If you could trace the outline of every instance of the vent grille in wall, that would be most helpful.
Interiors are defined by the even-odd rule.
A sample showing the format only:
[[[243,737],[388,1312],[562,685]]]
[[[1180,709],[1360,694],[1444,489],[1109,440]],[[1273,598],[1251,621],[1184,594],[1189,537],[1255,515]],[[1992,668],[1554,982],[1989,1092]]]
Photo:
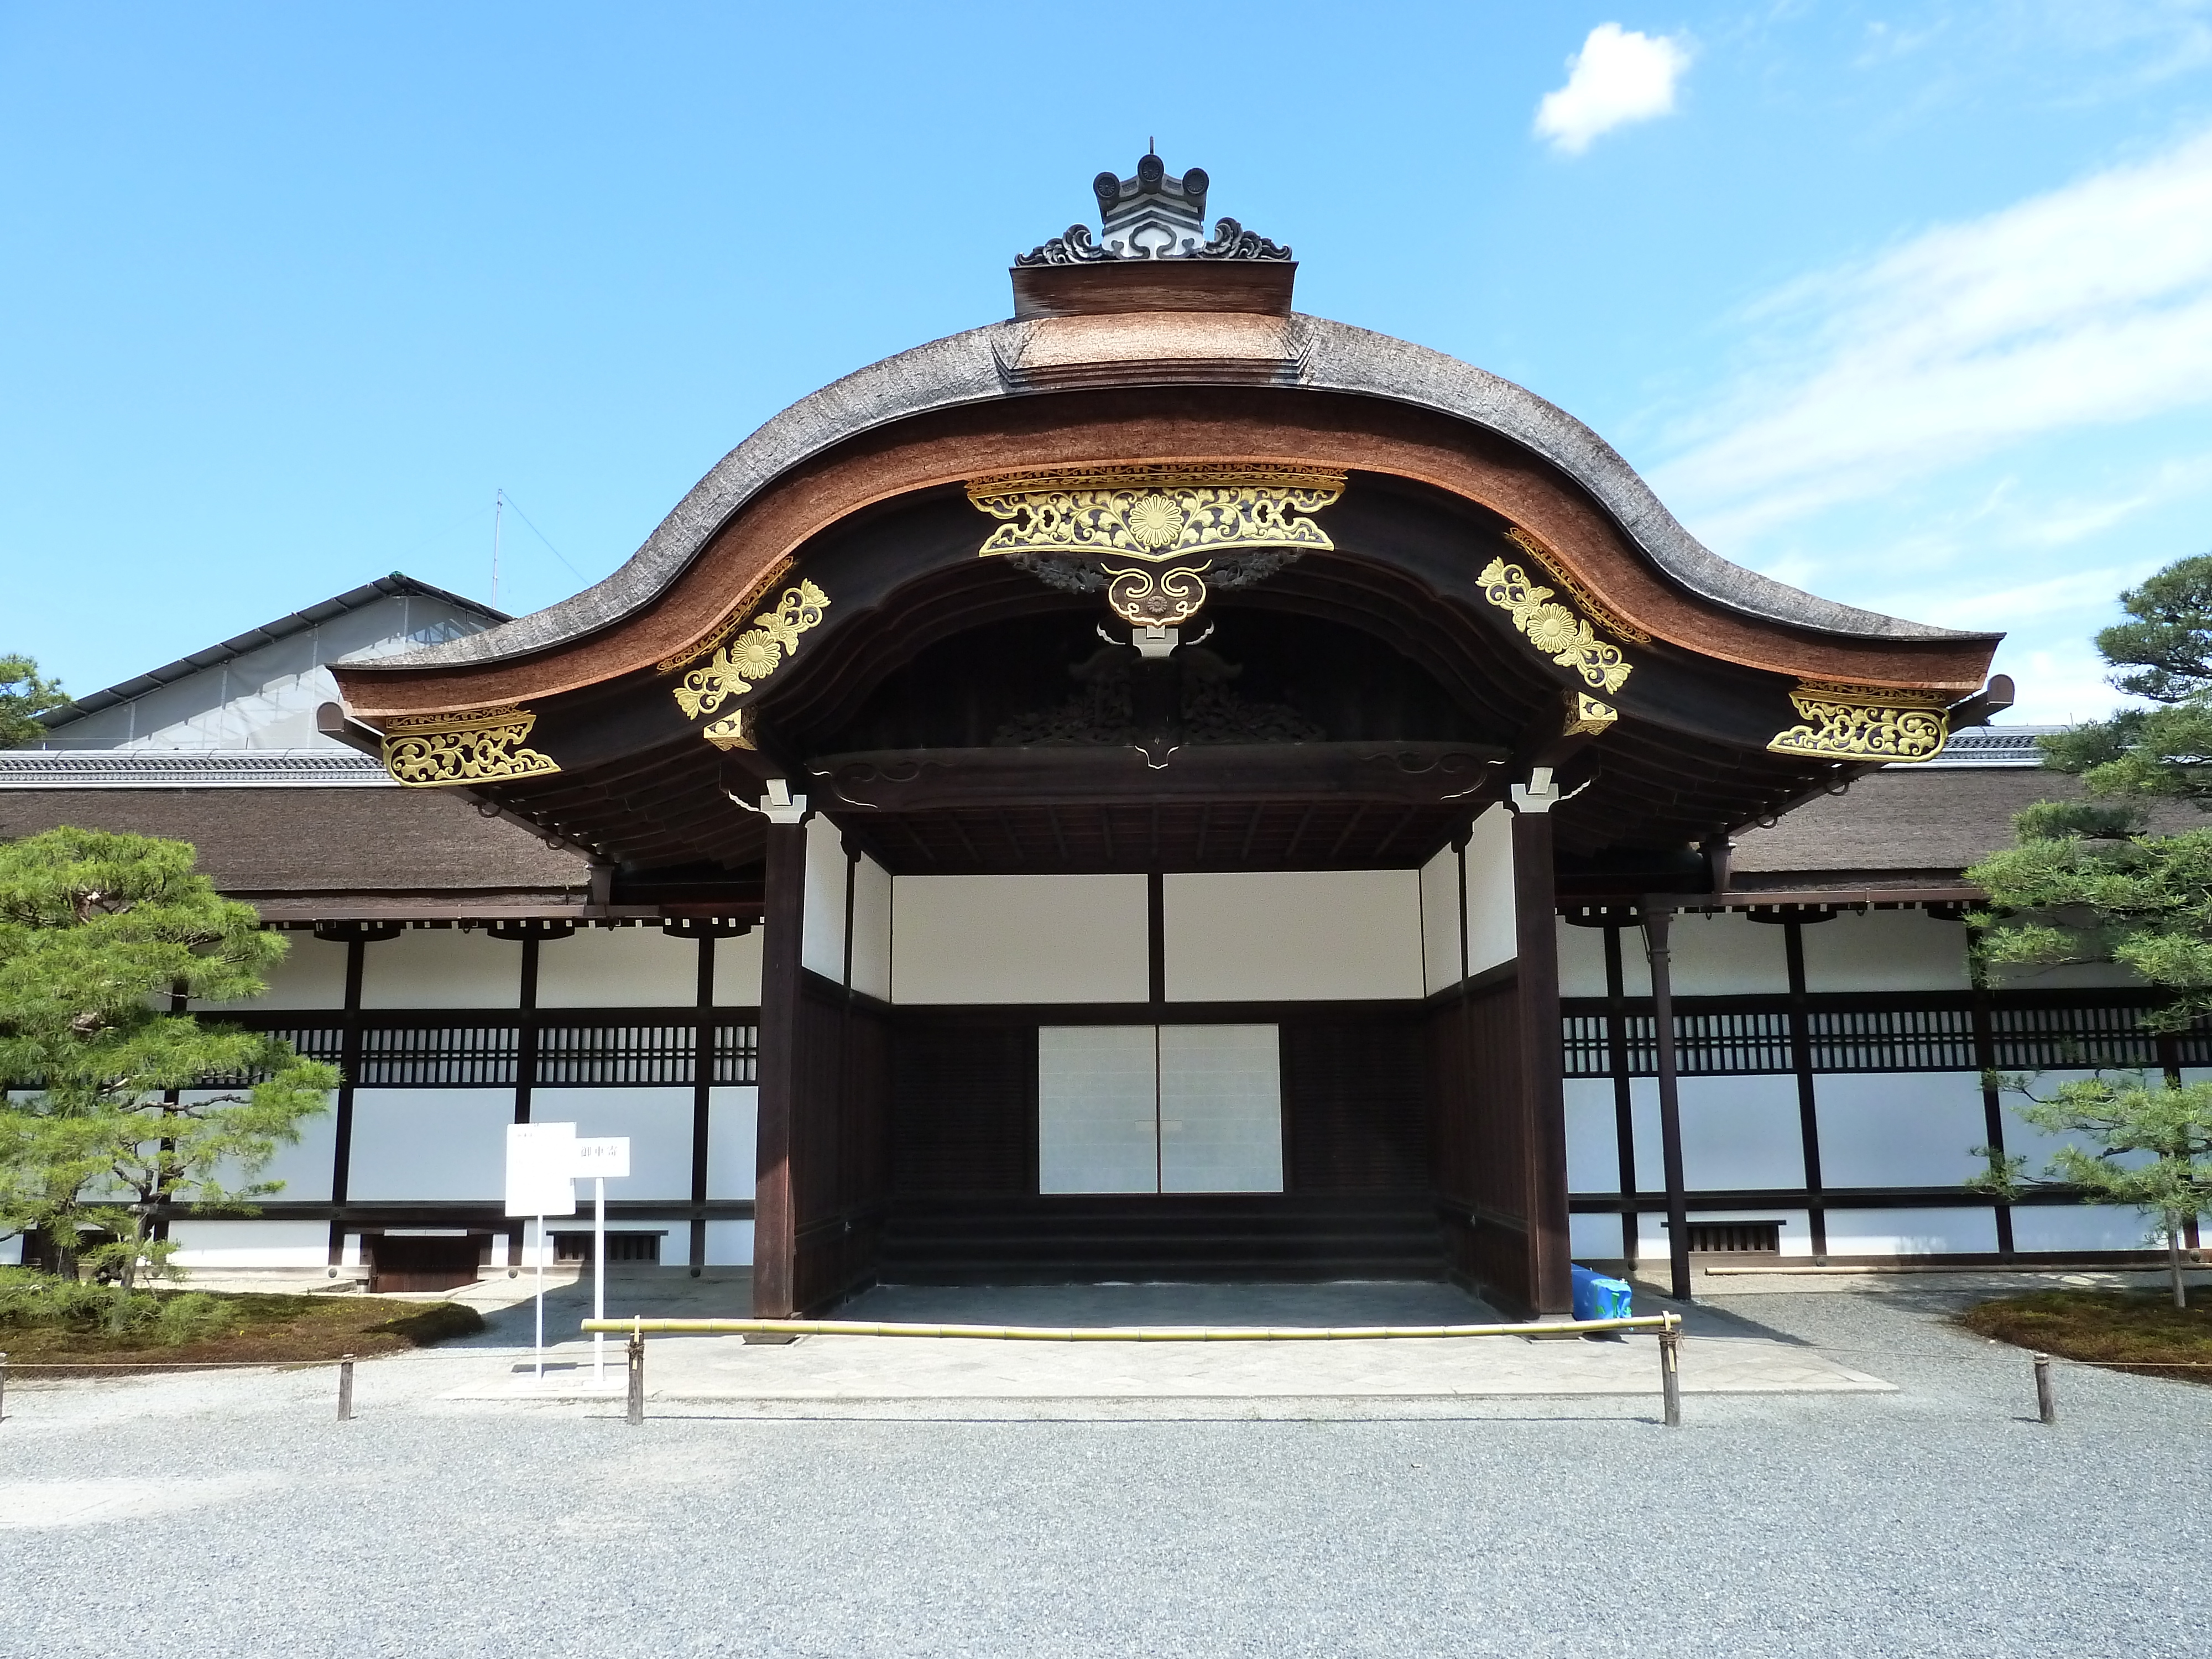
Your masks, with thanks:
[[[1692,1254],[1750,1255],[1756,1254],[1779,1255],[1779,1221],[1693,1222],[1688,1224],[1688,1250]]]

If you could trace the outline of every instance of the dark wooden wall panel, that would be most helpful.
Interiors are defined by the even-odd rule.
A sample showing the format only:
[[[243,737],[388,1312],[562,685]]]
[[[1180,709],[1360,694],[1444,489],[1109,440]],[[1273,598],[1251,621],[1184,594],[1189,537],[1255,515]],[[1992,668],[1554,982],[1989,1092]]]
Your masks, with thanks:
[[[889,1190],[888,1123],[890,1097],[890,1046],[888,1023],[881,1010],[810,974],[802,980],[799,1001],[792,1140],[792,1199],[794,1219],[793,1302],[802,1310],[818,1312],[874,1280]]]
[[[1036,1044],[1035,1024],[1025,1020],[902,1013],[892,1044],[891,1189],[899,1198],[930,1200],[965,1196],[1012,1197],[1036,1193],[1035,1125]]]
[[[1429,1192],[1433,1185],[1429,1103],[1425,1094],[1422,1028],[1417,1019],[1307,1020],[1291,1012],[1281,1024],[1282,1085],[1287,1191],[1295,1195],[1339,1196]]]
[[[1517,985],[1510,971],[1436,1004],[1427,1019],[1431,1098],[1434,1113],[1437,1194],[1444,1216],[1450,1263],[1455,1274],[1512,1312],[1528,1312],[1535,1305],[1534,1255],[1532,1249],[1526,1091]]]

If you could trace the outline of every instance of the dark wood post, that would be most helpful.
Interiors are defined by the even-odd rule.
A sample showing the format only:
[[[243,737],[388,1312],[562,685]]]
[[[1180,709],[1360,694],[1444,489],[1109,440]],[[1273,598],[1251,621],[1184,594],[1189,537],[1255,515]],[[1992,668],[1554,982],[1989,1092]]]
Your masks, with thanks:
[[[1808,988],[1802,941],[1803,921],[1793,916],[1784,923],[1790,1003],[1788,1022],[1799,1108],[1803,1176],[1808,1200],[1808,1211],[1810,1243],[1816,1265],[1826,1266],[1827,1254],[1826,1211],[1811,1032]]]
[[[1557,940],[1557,906],[1553,827],[1549,811],[1525,807],[1514,816],[1511,828],[1516,910],[1517,1022],[1522,1036],[1523,1121],[1526,1126],[1528,1156],[1527,1218],[1529,1255],[1529,1297],[1538,1315],[1571,1311],[1572,1291]]]
[[[766,826],[766,857],[760,1021],[757,1039],[757,1161],[753,1275],[753,1311],[756,1317],[784,1318],[794,1316],[795,1223],[791,1164],[796,1089],[807,833],[800,813],[789,812],[790,822],[770,821]]]
[[[1674,1030],[1671,999],[1671,974],[1668,940],[1673,910],[1670,905],[1645,903],[1644,923],[1649,951],[1668,1232],[1671,1297],[1687,1302],[1692,1296]]]

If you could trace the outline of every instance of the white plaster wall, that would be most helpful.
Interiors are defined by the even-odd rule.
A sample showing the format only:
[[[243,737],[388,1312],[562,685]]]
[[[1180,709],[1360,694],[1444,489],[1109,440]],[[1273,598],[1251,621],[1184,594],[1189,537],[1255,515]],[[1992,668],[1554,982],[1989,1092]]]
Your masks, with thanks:
[[[514,1008],[520,1002],[521,945],[495,939],[479,930],[411,928],[395,938],[366,945],[362,1006],[372,1009]]]
[[[1844,913],[1802,928],[1808,989],[1812,992],[1875,990],[1964,989],[1970,988],[1966,956],[1967,936],[1963,923],[1935,919],[1921,909]]]
[[[1685,1077],[1679,1084],[1686,1184],[1689,1190],[1802,1186],[1804,1170],[1795,1081],[1788,1076]],[[1637,1126],[1639,1180],[1663,1191],[1663,1164],[1658,1132],[1655,1079],[1649,1133],[1640,1120]],[[1647,1145],[1651,1176],[1644,1176]]]
[[[841,830],[827,818],[817,815],[807,819],[801,958],[805,969],[842,985],[844,971],[844,929],[847,864]]]
[[[714,998],[717,1006],[757,1007],[761,1000],[763,930],[757,927],[743,935],[715,940],[714,956]]]
[[[1424,994],[1419,873],[1407,870],[1338,872],[1278,872],[1169,875],[1164,881],[1164,955],[1166,996],[1170,1001],[1257,1001],[1314,1000],[1419,999]]]
[[[1565,998],[1598,998],[1608,994],[1604,951],[1605,928],[1576,926],[1561,919],[1555,928],[1561,995]],[[1625,974],[1630,955],[1641,953],[1640,936],[1631,933],[1622,939]]]
[[[1992,967],[1990,979],[1993,988],[2019,990],[2138,988],[2144,982],[2131,969],[2115,963],[2088,963],[2085,964],[2041,966],[2007,964]]]
[[[1785,933],[1782,926],[1755,922],[1741,913],[1723,912],[1712,914],[1681,914],[1674,918],[1669,932],[1673,994],[1678,997],[1787,993],[1788,988]],[[1624,939],[1624,969],[1631,940]]]
[[[757,1196],[757,1089],[751,1085],[715,1087],[710,1090],[710,1105],[707,1193],[710,1199],[744,1200]]]
[[[1576,1213],[1570,1215],[1570,1252],[1575,1261],[1586,1265],[1595,1260],[1617,1261],[1622,1254],[1622,1231],[1617,1214]]]
[[[506,1131],[514,1118],[514,1094],[504,1090],[361,1089],[356,1092],[349,1195],[353,1200],[501,1200],[504,1194]]]
[[[329,1224],[319,1221],[234,1219],[181,1219],[172,1224],[170,1237],[180,1246],[171,1260],[180,1268],[234,1269],[273,1267],[321,1267],[328,1261]]]
[[[264,975],[270,989],[262,996],[228,1005],[194,1000],[192,1008],[234,1007],[263,1011],[343,1009],[347,945],[321,940],[305,930],[286,930],[282,936],[290,943],[287,954]]]
[[[1511,839],[1511,815],[1503,805],[1492,805],[1474,821],[1467,849],[1467,927],[1469,975],[1513,959],[1517,954]]]
[[[670,935],[656,926],[580,928],[568,939],[545,941],[539,947],[538,1006],[544,1009],[587,1007],[694,1007],[697,1000],[698,943]]]
[[[693,1091],[690,1088],[645,1087],[539,1088],[532,1097],[532,1121],[575,1123],[579,1137],[627,1136],[631,1139],[630,1176],[608,1181],[609,1200],[688,1200],[690,1197]],[[580,1213],[588,1211],[592,1198],[590,1182],[579,1180],[576,1188]]]
[[[282,1190],[266,1196],[279,1201],[326,1201],[330,1199],[336,1141],[335,1094],[327,1098],[325,1111],[301,1122],[298,1143],[278,1142],[270,1163],[258,1174],[249,1176],[234,1163],[227,1163],[216,1170],[217,1178],[232,1188],[245,1182],[282,1181]],[[179,1097],[187,1103],[204,1101],[234,1092],[219,1090],[185,1091]]]
[[[1141,875],[896,877],[892,882],[891,1000],[906,1004],[1144,1002],[1149,996],[1146,882]]]
[[[2154,1247],[2150,1242],[2150,1222],[2136,1212],[2115,1206],[2081,1204],[2015,1206],[2011,1211],[2016,1250],[2063,1253],[2164,1248],[2162,1237]]]
[[[1820,1074],[1814,1084],[1823,1182],[1826,1188],[1951,1185],[1963,1181],[1987,1166],[1968,1150],[1988,1140],[1978,1075],[1970,1073]]]
[[[1420,869],[1419,893],[1425,993],[1431,994],[1456,983],[1460,978],[1461,933],[1463,922],[1458,893],[1458,854],[1449,844]]]
[[[1997,1247],[1994,1210],[1984,1205],[1959,1207],[1831,1209],[1826,1213],[1827,1245],[1830,1255],[1910,1255],[1994,1252]]]
[[[2072,1144],[2094,1155],[2098,1148],[2090,1138],[2078,1133],[2053,1134],[2028,1123],[2019,1115],[2020,1108],[2027,1103],[2019,1094],[2007,1091],[2000,1096],[2005,1147],[2008,1156],[2026,1156],[2029,1160],[2027,1173],[2037,1177],[2044,1174],[2047,1162],[2059,1146]],[[2038,1097],[2051,1097],[2061,1083],[2092,1079],[2099,1074],[2090,1070],[2054,1070],[2030,1075],[2030,1086]]]
[[[705,1267],[750,1266],[753,1261],[754,1223],[749,1220],[709,1221],[705,1224]]]
[[[24,1241],[21,1234],[0,1239],[0,1265],[9,1266],[18,1266],[21,1263]]]
[[[890,1000],[893,910],[891,876],[871,857],[863,854],[857,866],[854,893],[854,916],[852,972],[854,988],[862,994],[886,1001]]]
[[[1567,1079],[1564,1085],[1570,1191],[1579,1193],[1617,1193],[1620,1189],[1620,1170],[1613,1084],[1610,1079]]]
[[[1812,1255],[1809,1212],[1802,1208],[1713,1209],[1693,1207],[1687,1217],[1692,1222],[1770,1221],[1780,1223],[1778,1236],[1781,1256],[1808,1258]],[[1638,1220],[1638,1259],[1639,1262],[1664,1264],[1669,1260],[1669,1239],[1664,1212],[1640,1212]]]

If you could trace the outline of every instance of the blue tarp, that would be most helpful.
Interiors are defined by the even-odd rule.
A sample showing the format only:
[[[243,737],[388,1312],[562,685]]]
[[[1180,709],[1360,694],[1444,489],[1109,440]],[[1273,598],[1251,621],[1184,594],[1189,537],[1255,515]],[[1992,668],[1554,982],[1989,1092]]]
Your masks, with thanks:
[[[1572,1267],[1572,1314],[1577,1321],[1602,1320],[1632,1317],[1632,1286],[1626,1281],[1603,1275],[1577,1264]]]

